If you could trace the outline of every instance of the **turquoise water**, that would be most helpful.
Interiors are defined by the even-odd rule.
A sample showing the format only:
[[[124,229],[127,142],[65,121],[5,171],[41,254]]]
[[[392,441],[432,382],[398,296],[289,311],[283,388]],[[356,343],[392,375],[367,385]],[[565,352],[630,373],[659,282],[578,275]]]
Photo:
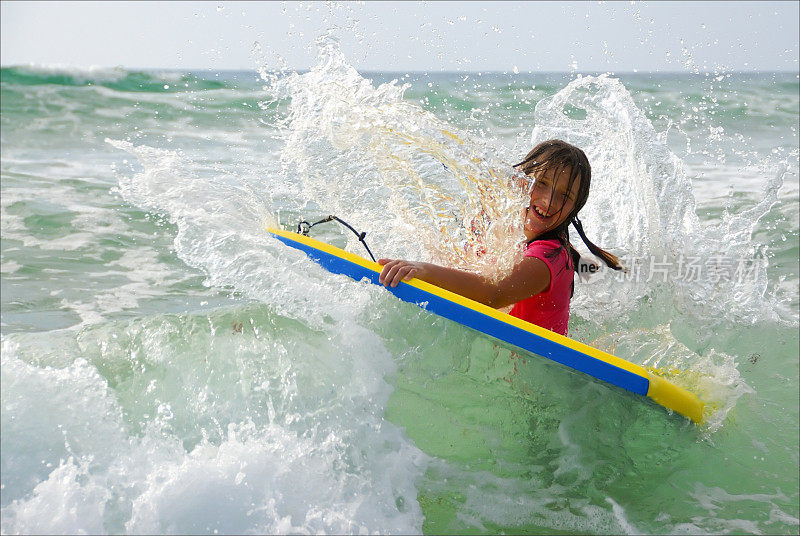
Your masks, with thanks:
[[[359,533],[797,533],[798,523],[798,333],[798,76],[794,73],[637,74],[357,73],[332,41],[321,41],[317,65],[305,72],[152,72],[11,67],[2,69],[2,452],[2,531],[6,533]],[[376,255],[413,257],[475,269],[493,278],[514,260],[517,197],[503,186],[509,170],[535,142],[555,136],[583,146],[593,165],[593,190],[582,218],[591,239],[619,254],[632,269],[627,280],[605,272],[575,287],[570,336],[638,363],[655,367],[708,402],[707,422],[697,427],[649,402],[401,303],[383,290],[328,273],[266,235],[262,228],[335,213],[363,231]],[[320,226],[314,235],[360,254],[360,245],[341,228]],[[700,270],[687,275],[679,260]]]

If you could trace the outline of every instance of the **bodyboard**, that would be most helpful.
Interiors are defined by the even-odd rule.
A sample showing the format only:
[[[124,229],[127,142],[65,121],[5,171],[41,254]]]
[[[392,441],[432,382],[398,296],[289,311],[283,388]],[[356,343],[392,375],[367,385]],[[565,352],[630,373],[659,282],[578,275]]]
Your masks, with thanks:
[[[629,391],[649,398],[664,407],[674,411],[698,423],[702,422],[704,405],[696,395],[676,385],[639,365],[492,308],[421,280],[415,278],[386,289],[398,298],[485,334]],[[285,244],[302,251],[330,272],[345,275],[357,281],[365,279],[379,286],[378,278],[383,266],[342,249],[304,235],[275,228],[266,228],[270,234]]]

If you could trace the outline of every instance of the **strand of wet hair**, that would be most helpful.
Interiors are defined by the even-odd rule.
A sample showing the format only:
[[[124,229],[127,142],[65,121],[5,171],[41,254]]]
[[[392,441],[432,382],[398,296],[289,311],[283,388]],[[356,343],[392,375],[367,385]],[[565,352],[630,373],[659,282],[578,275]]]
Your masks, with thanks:
[[[581,222],[576,214],[572,220],[572,224],[577,231],[585,245],[586,245],[592,254],[602,259],[607,266],[615,270],[626,271],[620,262],[618,257],[600,248],[590,241],[586,236]]]

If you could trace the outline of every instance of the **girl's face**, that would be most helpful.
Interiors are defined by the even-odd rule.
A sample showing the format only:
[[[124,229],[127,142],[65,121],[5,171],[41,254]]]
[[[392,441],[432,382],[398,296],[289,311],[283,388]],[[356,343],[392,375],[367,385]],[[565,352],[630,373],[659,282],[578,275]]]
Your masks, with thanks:
[[[576,177],[572,187],[568,189],[571,170],[567,168],[561,168],[557,178],[555,167],[527,176],[533,181],[530,193],[530,204],[523,211],[524,232],[528,241],[560,226],[569,216],[575,205],[580,185],[580,177]]]

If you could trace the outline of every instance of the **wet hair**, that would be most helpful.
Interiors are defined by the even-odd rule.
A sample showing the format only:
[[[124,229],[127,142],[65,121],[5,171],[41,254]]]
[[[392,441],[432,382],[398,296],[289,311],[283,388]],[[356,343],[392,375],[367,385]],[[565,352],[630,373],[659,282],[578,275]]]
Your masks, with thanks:
[[[534,239],[538,240],[552,238],[558,239],[562,246],[553,252],[555,256],[562,247],[567,248],[576,270],[581,256],[569,242],[568,226],[572,224],[591,253],[602,259],[607,266],[616,270],[624,270],[618,257],[598,247],[587,238],[577,214],[587,202],[591,180],[591,167],[585,154],[581,149],[562,140],[554,139],[538,143],[515,168],[529,176],[552,170],[554,177],[561,177],[564,172],[569,172],[567,191],[571,193],[574,181],[579,180],[578,192],[573,209],[561,225]],[[558,209],[557,216],[563,210],[563,206]]]

